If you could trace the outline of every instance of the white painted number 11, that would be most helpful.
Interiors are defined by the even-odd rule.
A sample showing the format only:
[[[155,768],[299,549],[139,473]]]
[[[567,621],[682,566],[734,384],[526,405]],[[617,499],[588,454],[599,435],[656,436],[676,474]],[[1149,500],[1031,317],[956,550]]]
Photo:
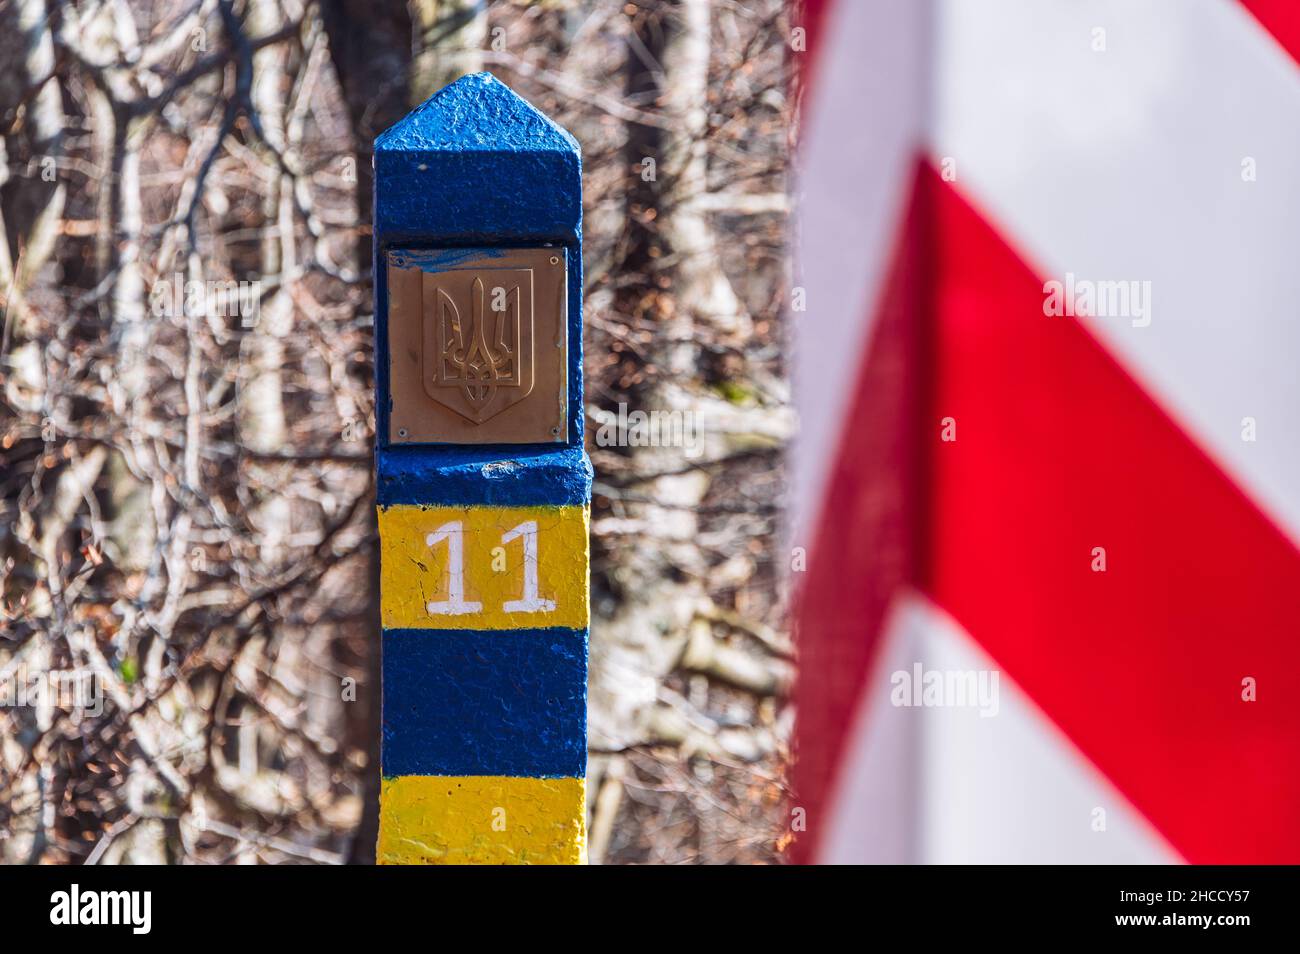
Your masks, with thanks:
[[[460,521],[450,521],[426,536],[426,544],[431,548],[446,540],[448,547],[448,594],[446,599],[427,602],[427,611],[432,615],[461,615],[480,612],[483,606],[480,602],[466,601],[464,597],[464,569],[463,528]],[[534,613],[555,611],[555,601],[539,597],[538,545],[537,541],[538,531],[536,521],[525,521],[502,535],[502,544],[508,544],[522,537],[524,578],[522,599],[505,601],[503,611],[513,613]]]

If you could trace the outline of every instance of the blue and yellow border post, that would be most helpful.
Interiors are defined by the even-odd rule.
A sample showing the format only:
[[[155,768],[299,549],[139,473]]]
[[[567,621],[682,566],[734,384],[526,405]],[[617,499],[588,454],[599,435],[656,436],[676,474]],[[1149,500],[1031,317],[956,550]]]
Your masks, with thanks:
[[[381,572],[383,708],[379,863],[579,863],[585,859],[586,682],[589,599],[588,521],[592,470],[582,440],[581,156],[575,139],[487,73],[458,79],[378,137],[375,145],[376,463]],[[567,431],[549,444],[470,445],[394,442],[388,428],[391,410],[387,261],[395,251],[552,247],[567,260]],[[450,256],[413,256],[431,271]]]

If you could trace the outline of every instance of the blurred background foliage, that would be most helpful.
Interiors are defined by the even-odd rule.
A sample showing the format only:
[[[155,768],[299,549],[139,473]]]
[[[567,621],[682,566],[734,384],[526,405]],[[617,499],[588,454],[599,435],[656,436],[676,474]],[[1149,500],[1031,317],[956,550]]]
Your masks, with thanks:
[[[0,301],[0,686],[87,673],[102,692],[102,706],[55,694],[0,707],[0,860],[9,863],[333,863],[373,861],[378,778],[377,585],[372,480],[371,144],[375,135],[458,75],[488,68],[574,134],[584,147],[588,442],[594,465],[589,813],[593,863],[718,863],[778,861],[788,831],[785,780],[793,655],[787,631],[778,520],[785,487],[783,450],[793,427],[783,350],[788,153],[796,114],[788,75],[790,27],[781,0],[543,0],[537,3],[460,0],[5,0],[0,3]],[[617,410],[690,411],[704,431],[698,447],[600,446],[592,436]]]

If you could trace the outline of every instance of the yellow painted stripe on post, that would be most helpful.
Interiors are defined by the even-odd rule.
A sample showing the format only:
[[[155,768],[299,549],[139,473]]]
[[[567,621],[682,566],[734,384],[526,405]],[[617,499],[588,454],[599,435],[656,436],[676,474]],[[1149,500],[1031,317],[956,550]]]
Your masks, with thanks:
[[[382,781],[378,859],[379,864],[579,864],[585,862],[585,781],[580,778],[539,779],[535,778],[472,776],[400,776]]]
[[[588,627],[588,509],[584,506],[502,507],[481,506],[429,507],[395,505],[379,510],[382,621],[385,628],[506,629],[561,627],[580,629]]]

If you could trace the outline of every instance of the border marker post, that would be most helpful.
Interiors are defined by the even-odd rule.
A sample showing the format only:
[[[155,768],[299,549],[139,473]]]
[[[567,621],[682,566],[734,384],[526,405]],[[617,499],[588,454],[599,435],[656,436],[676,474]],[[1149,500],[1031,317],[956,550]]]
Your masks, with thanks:
[[[582,439],[581,151],[571,136],[489,74],[480,72],[447,86],[378,137],[375,144],[374,247],[376,371],[376,464],[381,581],[383,710],[379,863],[576,863],[584,861],[590,470]]]

